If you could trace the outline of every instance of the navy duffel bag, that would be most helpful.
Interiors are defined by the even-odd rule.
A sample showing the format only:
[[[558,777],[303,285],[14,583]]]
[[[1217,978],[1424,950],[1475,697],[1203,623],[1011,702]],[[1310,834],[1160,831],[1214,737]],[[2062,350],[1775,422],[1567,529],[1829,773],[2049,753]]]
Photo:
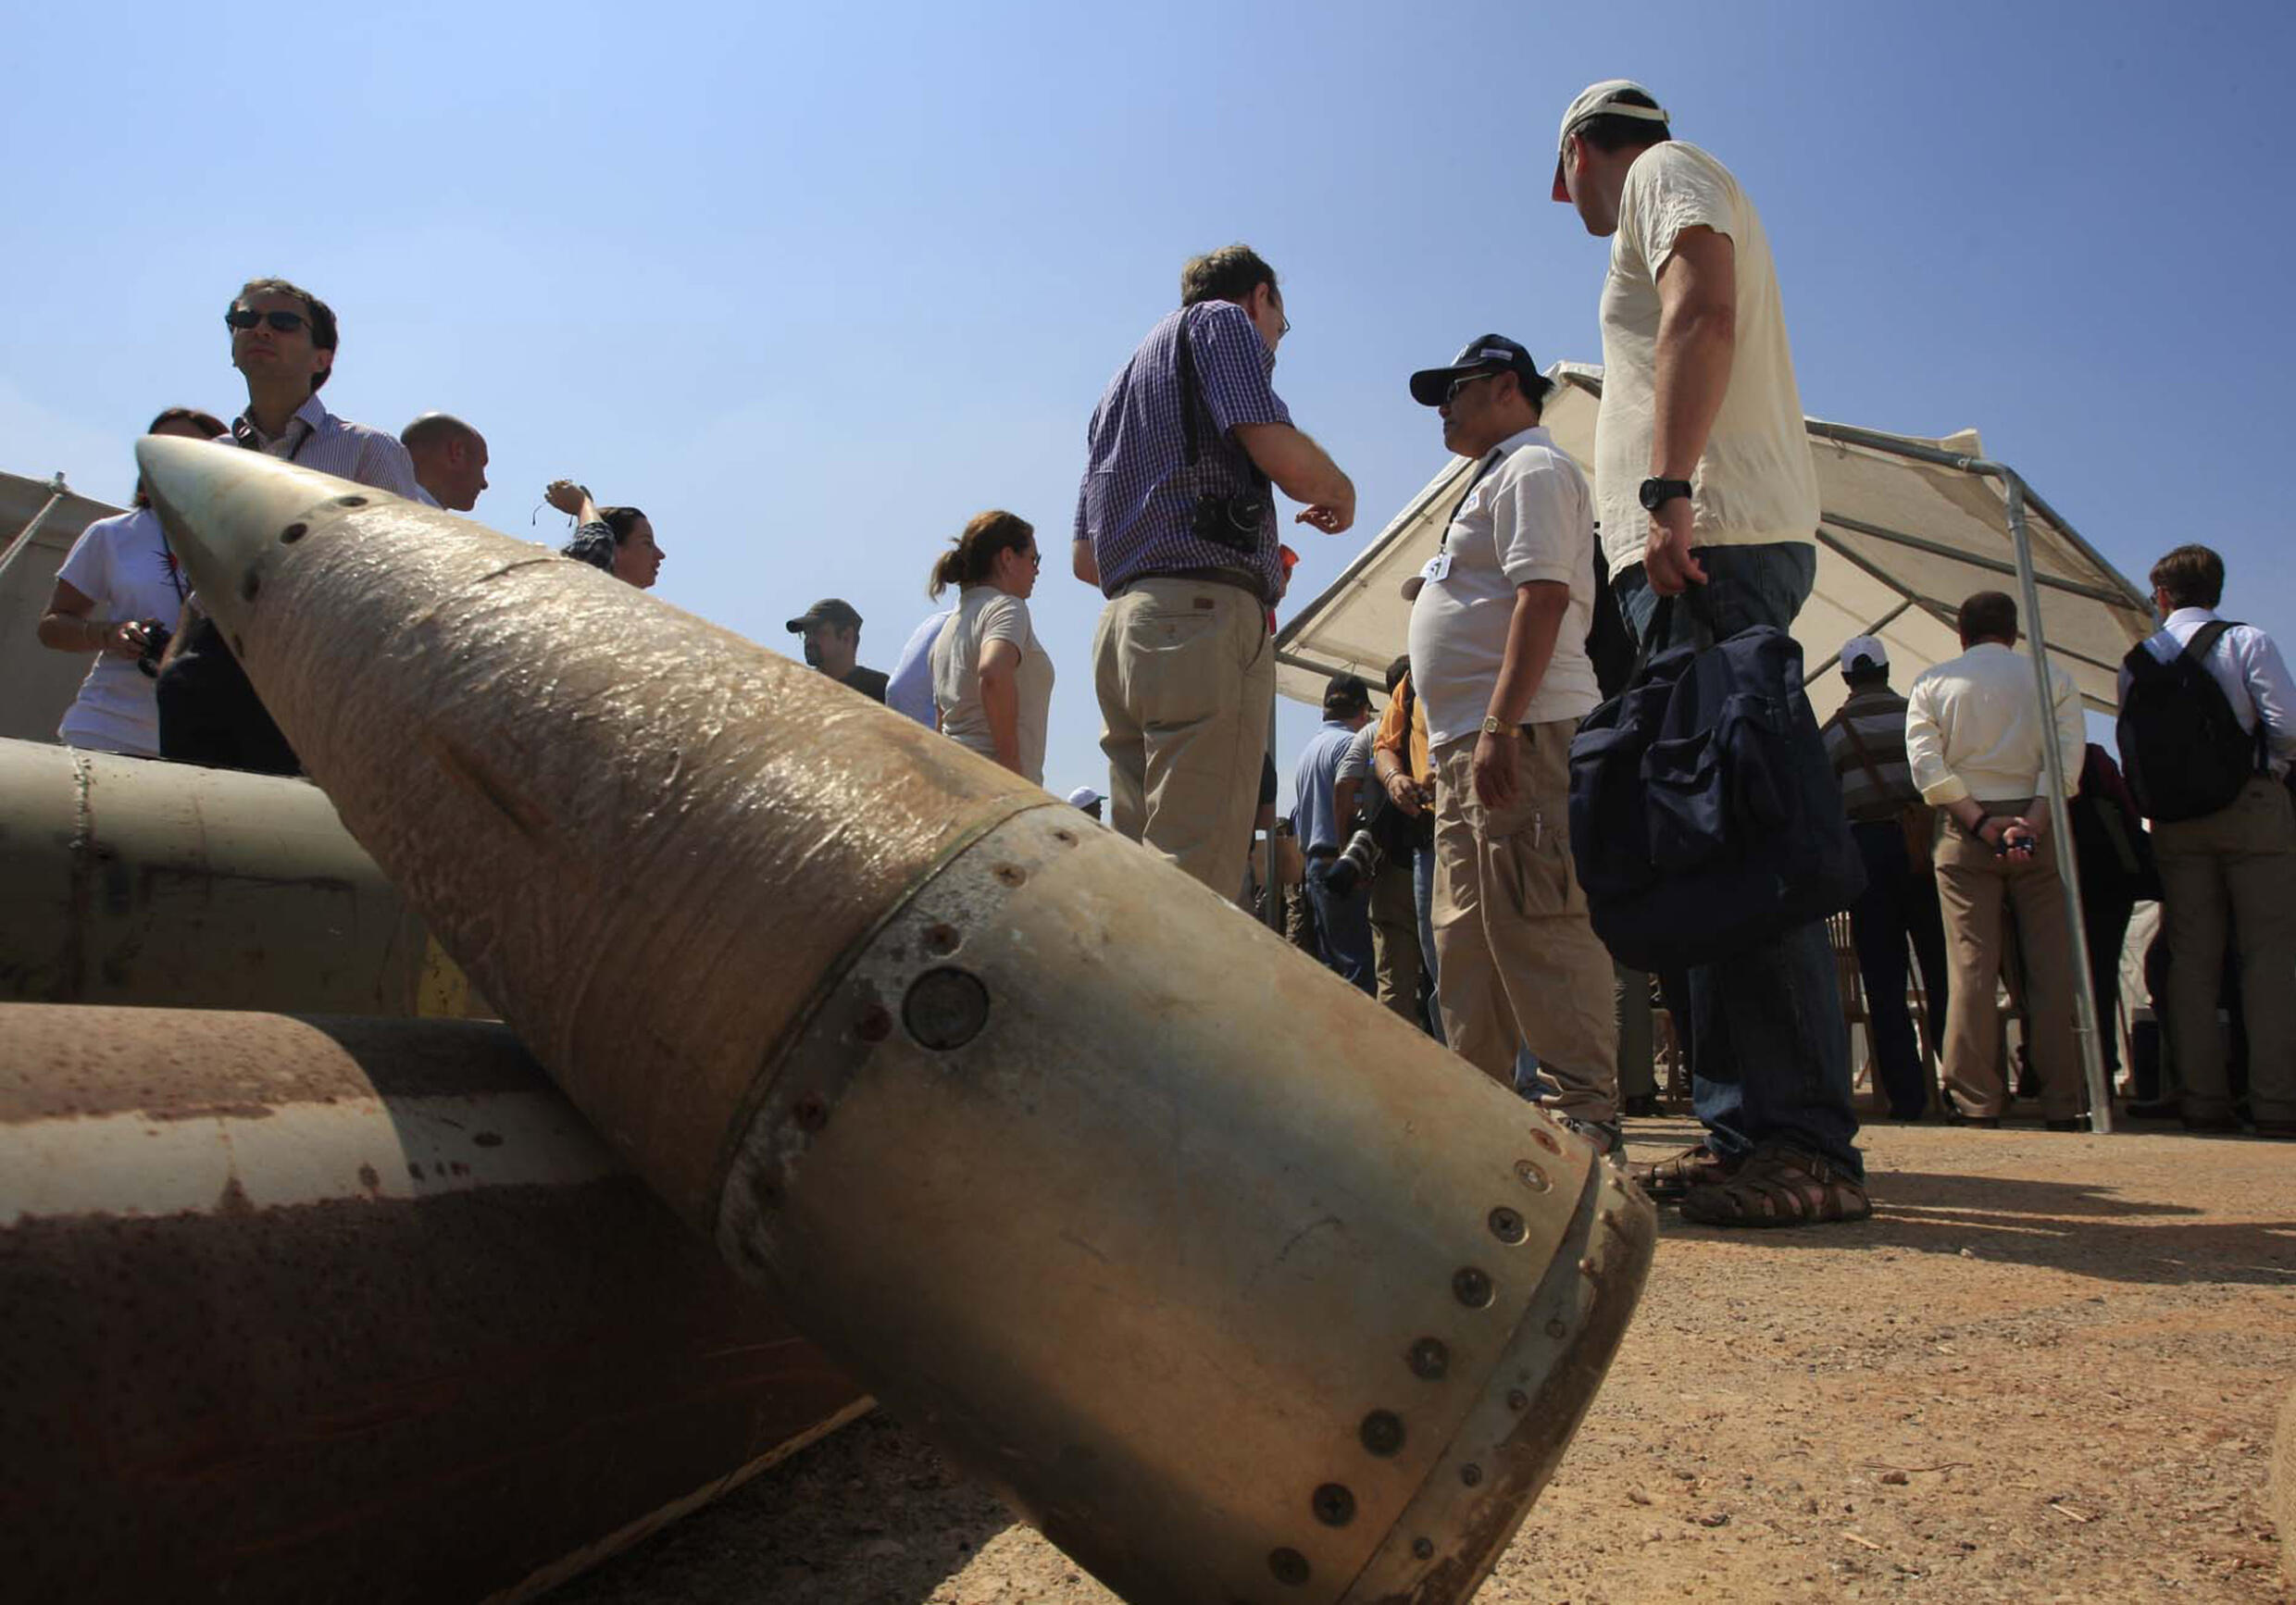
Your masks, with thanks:
[[[1624,691],[1588,715],[1571,745],[1569,814],[1571,846],[1595,932],[1620,964],[1653,972],[1710,964],[1745,951],[1846,907],[1865,886],[1863,863],[1849,829],[1840,788],[1803,686],[1802,650],[1784,630],[1757,626],[1701,650],[1679,646],[1640,660]],[[1660,601],[1645,640],[1663,639],[1673,598]]]

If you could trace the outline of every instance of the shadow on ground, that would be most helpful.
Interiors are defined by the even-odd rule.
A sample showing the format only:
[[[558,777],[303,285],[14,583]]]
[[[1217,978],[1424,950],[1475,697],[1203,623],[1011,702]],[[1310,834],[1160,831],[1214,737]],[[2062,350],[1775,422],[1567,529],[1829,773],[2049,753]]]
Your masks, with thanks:
[[[880,1412],[842,1429],[712,1505],[547,1596],[552,1605],[684,1605],[703,1599],[717,1605],[774,1605],[801,1601],[830,1605],[918,1605],[973,1561],[980,1548],[1012,1526],[1015,1519],[993,1498],[948,1469],[935,1451]]]
[[[1716,1239],[1751,1238],[1784,1249],[1843,1249],[1871,1245],[2025,1264],[2118,1282],[2168,1286],[2215,1284],[2296,1288],[2296,1189],[2287,1144],[2162,1133],[2073,1137],[2012,1127],[1998,1132],[1922,1128],[1916,1133],[1929,1166],[1966,1158],[1969,1170],[1872,1168],[1868,1179],[1876,1214],[1869,1222],[1823,1228],[1758,1232],[1690,1226],[1670,1207],[1662,1213],[1666,1231]],[[2040,1144],[2077,1144],[2091,1180],[2037,1179],[2015,1174]],[[1634,1124],[1638,1157],[1650,1158],[1699,1138],[1695,1123],[1668,1121]],[[2163,1197],[2170,1188],[2185,1202]]]

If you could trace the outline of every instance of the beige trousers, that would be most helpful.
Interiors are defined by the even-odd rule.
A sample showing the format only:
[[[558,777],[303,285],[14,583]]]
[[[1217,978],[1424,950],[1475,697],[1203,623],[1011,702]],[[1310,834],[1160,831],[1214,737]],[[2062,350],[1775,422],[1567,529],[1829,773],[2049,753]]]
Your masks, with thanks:
[[[1143,843],[1223,898],[1233,899],[1244,875],[1272,710],[1274,659],[1263,606],[1247,591],[1229,585],[1170,579],[1132,581],[1106,604],[1097,628],[1093,649],[1096,692],[1104,718],[1103,748],[1110,762],[1110,821],[1117,832]]]
[[[2166,1027],[2171,1035],[2185,1115],[2206,1118],[2230,1114],[2232,1104],[2217,1011],[2227,931],[2240,964],[2241,1006],[2249,1041],[2251,1114],[2259,1121],[2296,1121],[2296,809],[2284,784],[2258,777],[2227,808],[2199,819],[2158,824],[2152,834],[2163,889],[2163,918],[2170,946]]]
[[[2001,975],[2004,909],[2014,909],[2023,974],[2028,1048],[2045,1119],[2078,1117],[2083,1103],[2082,1077],[2074,1023],[2073,971],[2054,840],[2044,835],[2029,861],[2001,855],[1942,813],[1933,855],[1947,939],[1950,990],[1942,1056],[1944,1084],[1965,1114],[1979,1118],[2000,1115],[2008,1100],[2003,1071],[1996,987]],[[1988,813],[2017,813],[2027,803],[1988,802]]]
[[[1378,1000],[1384,1007],[1416,1024],[1421,1021],[1417,1000],[1421,968],[1418,922],[1410,858],[1385,861],[1370,884],[1369,916],[1373,937]]]
[[[1597,1123],[1616,1120],[1618,1098],[1613,962],[1592,931],[1567,844],[1568,746],[1578,722],[1566,720],[1526,727],[1517,742],[1517,794],[1504,809],[1487,810],[1473,791],[1473,737],[1448,743],[1429,753],[1437,784],[1436,863],[1432,916],[1437,955],[1438,995],[1449,1046],[1490,1076],[1511,1087],[1518,1043],[1528,1045],[1560,1089],[1555,1109]]]

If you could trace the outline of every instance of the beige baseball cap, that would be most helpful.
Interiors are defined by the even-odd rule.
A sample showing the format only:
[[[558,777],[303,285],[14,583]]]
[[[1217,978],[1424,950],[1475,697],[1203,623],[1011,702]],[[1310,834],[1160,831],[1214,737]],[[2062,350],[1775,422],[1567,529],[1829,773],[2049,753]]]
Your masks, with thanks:
[[[1551,199],[1557,202],[1569,201],[1562,165],[1573,130],[1595,116],[1616,115],[1665,124],[1671,120],[1664,107],[1618,102],[1617,95],[1630,92],[1654,103],[1657,97],[1642,85],[1630,80],[1616,79],[1594,83],[1579,93],[1566,110],[1558,132],[1558,153]]]

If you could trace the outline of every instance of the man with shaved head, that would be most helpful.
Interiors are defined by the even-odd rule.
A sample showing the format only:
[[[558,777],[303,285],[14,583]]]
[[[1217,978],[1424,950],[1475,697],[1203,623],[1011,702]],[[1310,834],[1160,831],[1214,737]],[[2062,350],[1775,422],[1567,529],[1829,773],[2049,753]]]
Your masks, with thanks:
[[[466,513],[471,511],[479,495],[489,487],[485,472],[490,457],[485,439],[470,425],[449,414],[434,411],[423,414],[402,429],[400,439],[413,463],[416,478],[434,501],[444,509]]]

